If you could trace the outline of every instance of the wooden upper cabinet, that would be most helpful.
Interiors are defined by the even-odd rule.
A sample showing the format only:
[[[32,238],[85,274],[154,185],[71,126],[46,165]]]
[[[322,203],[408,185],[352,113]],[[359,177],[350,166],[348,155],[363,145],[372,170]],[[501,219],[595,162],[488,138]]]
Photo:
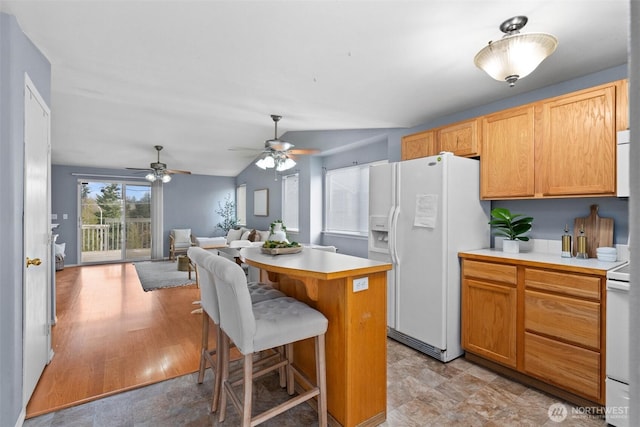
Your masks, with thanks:
[[[540,102],[540,132],[536,132],[536,153],[538,161],[536,167],[537,189],[541,196],[564,196],[615,195],[616,159],[616,85],[613,83]]]
[[[458,156],[474,157],[480,155],[479,146],[479,136],[480,118],[475,119],[466,121],[443,127],[437,130],[437,140],[440,151],[444,151],[451,152]]]
[[[436,146],[435,132],[431,130],[409,135],[402,137],[401,146],[401,160],[407,160],[417,158],[425,157],[437,154],[439,151]]]
[[[616,130],[618,131],[625,130],[629,129],[630,124],[629,121],[629,95],[628,80],[624,79],[616,82]]]
[[[534,107],[532,104],[521,107],[505,110],[501,112],[485,116],[482,119],[481,174],[481,199],[532,198],[535,192],[534,169],[535,162],[534,155],[535,142],[534,137]]]

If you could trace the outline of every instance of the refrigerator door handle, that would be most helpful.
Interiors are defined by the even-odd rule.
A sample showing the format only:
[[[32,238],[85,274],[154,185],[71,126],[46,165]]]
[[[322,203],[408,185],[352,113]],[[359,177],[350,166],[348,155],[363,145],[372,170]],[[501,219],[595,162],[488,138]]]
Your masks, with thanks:
[[[393,214],[391,222],[390,233],[390,252],[392,255],[392,260],[393,264],[398,265],[399,261],[397,250],[396,240],[397,224],[398,218],[400,211],[400,206],[395,206],[393,210]]]

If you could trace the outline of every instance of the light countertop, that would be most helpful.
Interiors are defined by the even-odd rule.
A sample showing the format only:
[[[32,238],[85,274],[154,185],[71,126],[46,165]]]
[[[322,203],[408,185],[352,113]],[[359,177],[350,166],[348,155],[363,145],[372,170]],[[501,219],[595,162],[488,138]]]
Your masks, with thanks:
[[[506,253],[499,249],[478,249],[480,250],[464,251],[458,254],[463,258],[492,258],[506,261],[511,260],[532,264],[549,264],[573,270],[577,270],[581,269],[588,270],[597,270],[605,272],[625,263],[627,261],[604,262],[594,258],[587,259],[569,258],[562,258],[560,254],[541,252],[532,252]]]
[[[302,274],[321,279],[328,279],[356,274],[365,274],[389,270],[393,267],[390,264],[358,257],[309,248],[304,248],[301,252],[293,254],[270,255],[261,252],[261,247],[248,247],[241,250],[240,255],[249,264],[271,271],[297,271]]]

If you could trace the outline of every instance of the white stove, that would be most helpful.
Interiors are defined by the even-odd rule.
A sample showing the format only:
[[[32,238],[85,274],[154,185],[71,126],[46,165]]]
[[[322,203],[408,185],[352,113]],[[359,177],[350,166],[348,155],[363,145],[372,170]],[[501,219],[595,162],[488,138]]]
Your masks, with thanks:
[[[630,265],[631,264],[627,263],[614,269],[607,272],[607,279],[629,283],[630,279]]]
[[[630,264],[628,263],[607,272],[606,343],[607,347],[606,374],[606,422],[614,426],[621,427],[629,427],[629,337],[629,296]]]

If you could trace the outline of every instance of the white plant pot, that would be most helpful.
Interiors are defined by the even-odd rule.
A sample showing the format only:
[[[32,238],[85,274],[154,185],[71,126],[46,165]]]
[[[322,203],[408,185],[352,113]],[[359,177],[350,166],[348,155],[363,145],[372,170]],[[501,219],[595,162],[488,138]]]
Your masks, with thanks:
[[[506,239],[502,241],[503,248],[503,252],[508,253],[519,253],[520,246],[518,240],[510,240]]]

